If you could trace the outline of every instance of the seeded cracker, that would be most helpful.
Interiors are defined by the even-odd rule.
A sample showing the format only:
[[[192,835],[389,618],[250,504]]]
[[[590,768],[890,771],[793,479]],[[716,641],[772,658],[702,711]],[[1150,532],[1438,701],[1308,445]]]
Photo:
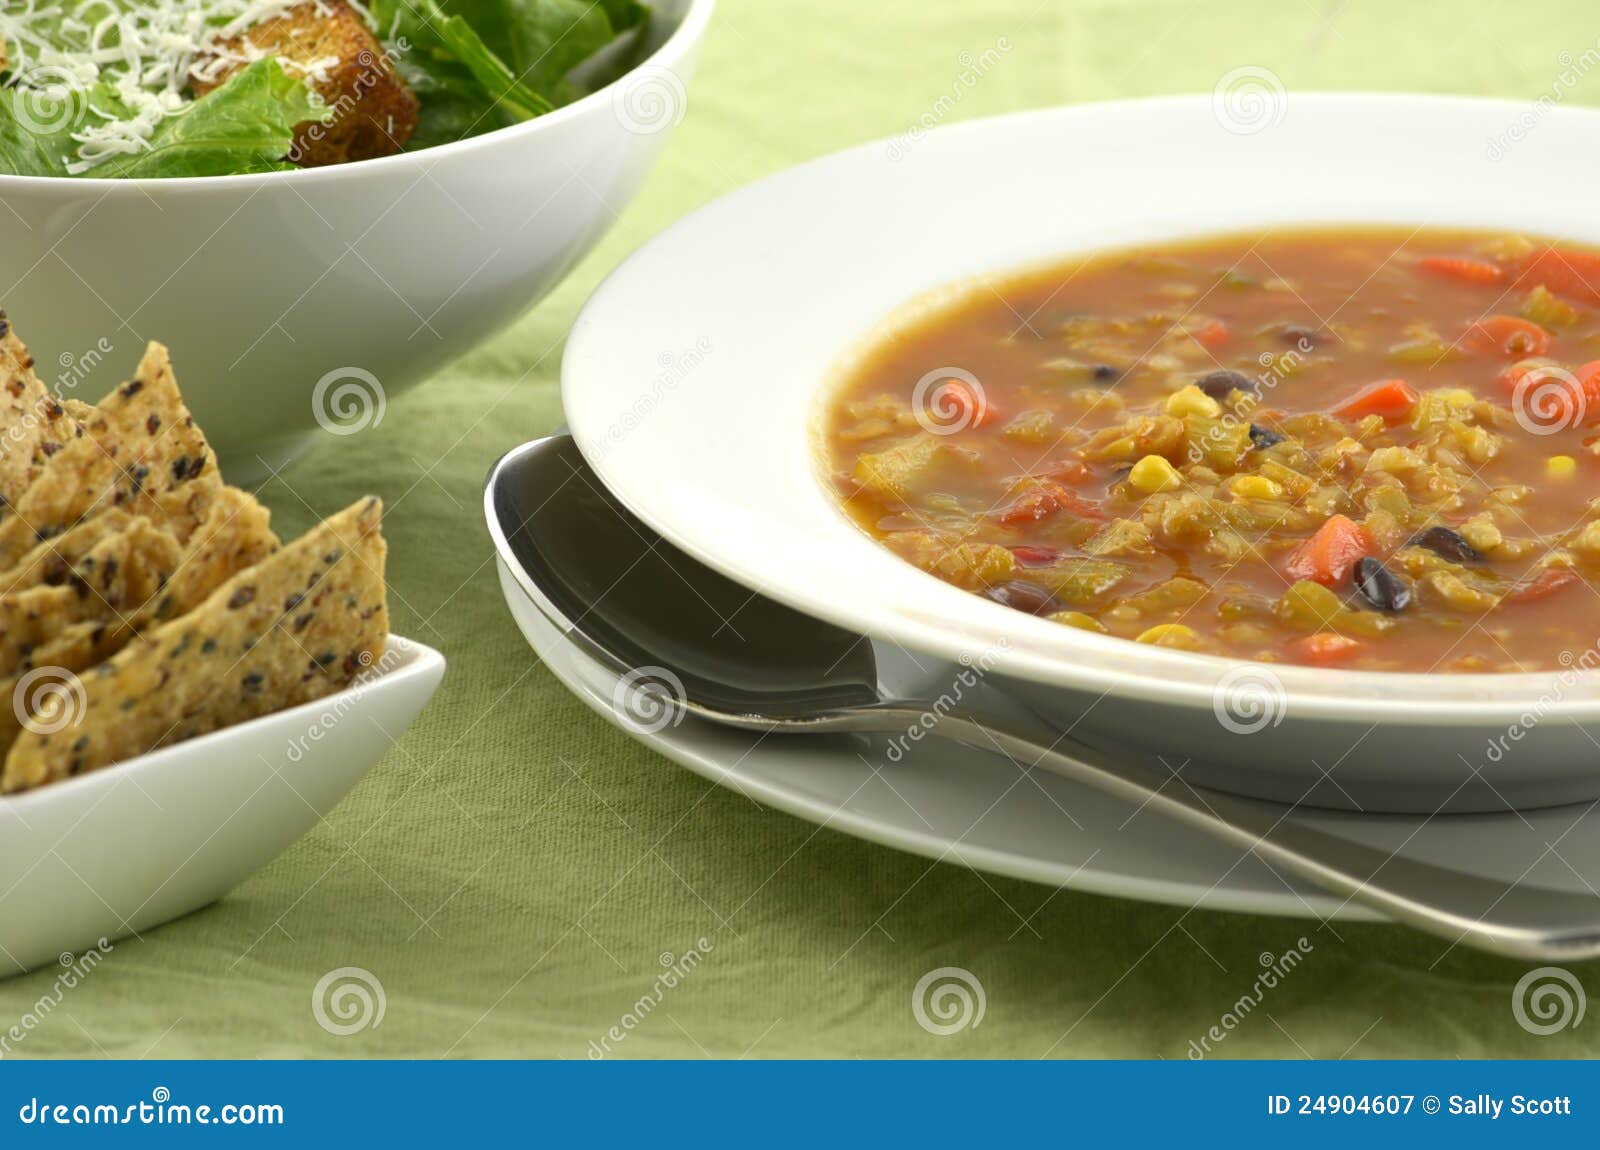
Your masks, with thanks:
[[[234,576],[196,609],[149,632],[82,677],[84,693],[73,722],[52,733],[23,732],[6,757],[0,788],[9,793],[93,770],[146,751],[333,693],[381,657],[387,632],[380,500],[369,498],[342,511],[258,565]]]
[[[197,512],[221,484],[208,447],[179,395],[165,348],[151,342],[134,378],[103,399],[78,435],[48,457],[38,475],[0,521],[0,568],[9,568],[25,557],[41,540],[51,540],[86,517],[118,507],[162,523],[170,519],[197,518]]]
[[[65,442],[78,434],[76,423],[33,372],[33,357],[11,329],[4,312],[0,310],[0,506],[10,506],[29,488],[47,461]]]

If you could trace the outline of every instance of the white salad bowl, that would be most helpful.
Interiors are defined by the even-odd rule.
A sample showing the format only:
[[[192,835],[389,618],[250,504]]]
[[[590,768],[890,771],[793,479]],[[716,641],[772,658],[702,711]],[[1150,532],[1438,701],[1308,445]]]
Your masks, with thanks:
[[[301,452],[320,427],[344,432],[380,420],[388,399],[421,381],[514,319],[545,295],[602,236],[638,187],[686,106],[686,90],[713,0],[659,0],[645,32],[648,58],[613,84],[537,119],[448,145],[352,164],[287,172],[200,178],[110,180],[0,176],[0,302],[37,359],[41,378],[92,402],[132,369],[149,338],[168,344],[188,401],[234,483],[256,480]]]
[[[326,815],[403,733],[437,688],[446,666],[443,656],[422,644],[390,635],[386,653],[348,688],[333,695],[223,729],[95,772],[0,800],[0,979],[58,959],[71,968],[73,955],[99,950],[215,901],[282,852]]]
[[[894,312],[982,276],[1075,253],[1159,239],[1305,223],[1372,222],[1501,228],[1600,242],[1591,188],[1600,174],[1600,111],[1548,107],[1529,130],[1522,104],[1412,96],[1267,93],[1253,120],[1224,100],[1184,98],[1055,109],[968,124],[856,148],[777,175],[712,203],[644,246],[596,291],[574,327],[563,360],[563,405],[579,445],[604,482],[651,527],[708,565],[800,610],[907,648],[978,666],[1086,741],[1164,756],[1172,768],[1208,785],[1282,801],[1390,811],[1497,810],[1600,797],[1600,684],[1594,635],[1573,635],[1569,671],[1480,675],[1396,674],[1273,666],[1147,646],[1048,623],[951,587],[901,561],[848,522],[818,478],[817,421],[830,382]]]

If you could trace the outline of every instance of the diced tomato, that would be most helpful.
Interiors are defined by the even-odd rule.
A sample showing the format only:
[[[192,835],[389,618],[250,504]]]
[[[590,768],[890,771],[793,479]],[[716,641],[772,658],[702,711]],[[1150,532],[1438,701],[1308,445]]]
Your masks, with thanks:
[[[1042,474],[1047,478],[1071,485],[1085,482],[1092,478],[1091,468],[1080,459],[1068,459],[1043,470]]]
[[[1573,571],[1562,568],[1548,568],[1532,579],[1521,585],[1506,596],[1506,602],[1523,603],[1541,600],[1562,589],[1580,581],[1580,577]]]
[[[1342,586],[1349,580],[1352,570],[1361,558],[1371,555],[1375,547],[1367,531],[1344,515],[1333,515],[1292,554],[1285,568],[1286,574],[1297,580],[1310,580],[1332,587]]]
[[[974,387],[963,380],[953,378],[941,382],[929,396],[930,413],[941,426],[958,427],[983,427],[997,419],[999,414],[981,388]]]
[[[1049,482],[1028,489],[1000,514],[999,521],[1008,526],[1039,522],[1064,511],[1083,519],[1102,520],[1106,515],[1097,505],[1057,483]]]
[[[1403,379],[1389,379],[1373,383],[1336,409],[1336,414],[1346,418],[1360,418],[1373,414],[1381,415],[1386,421],[1397,422],[1409,417],[1420,397]]]
[[[1493,285],[1501,283],[1507,274],[1500,266],[1487,261],[1462,257],[1422,257],[1418,266],[1423,270],[1437,276],[1482,285]]]
[[[1063,552],[1055,548],[1029,545],[1017,545],[1010,548],[1012,553],[1019,563],[1025,566],[1047,566],[1057,561]]]
[[[1548,247],[1534,253],[1523,265],[1519,282],[1530,287],[1541,283],[1556,294],[1584,300],[1593,303],[1600,303],[1600,254]]]
[[[1230,333],[1226,324],[1219,320],[1212,320],[1201,327],[1190,332],[1191,337],[1203,347],[1209,350],[1215,349],[1227,343],[1230,337]]]
[[[1362,647],[1358,640],[1328,631],[1292,640],[1286,646],[1296,661],[1315,666],[1328,666],[1345,662],[1356,654]]]
[[[1462,342],[1471,349],[1482,354],[1506,356],[1518,359],[1541,356],[1548,350],[1551,342],[1551,335],[1536,324],[1518,317],[1505,315],[1492,315],[1471,324]]]

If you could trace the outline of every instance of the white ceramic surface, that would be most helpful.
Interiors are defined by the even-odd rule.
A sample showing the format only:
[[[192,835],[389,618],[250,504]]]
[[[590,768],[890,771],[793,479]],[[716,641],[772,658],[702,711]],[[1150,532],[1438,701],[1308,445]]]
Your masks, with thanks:
[[[405,730],[437,688],[446,664],[438,651],[393,635],[388,652],[369,676],[335,695],[202,736],[97,772],[0,800],[0,978],[151,929],[219,898],[275,857],[326,815]]]
[[[204,179],[114,180],[0,177],[0,301],[40,364],[40,374],[92,402],[132,370],[148,338],[168,344],[186,399],[207,431],[232,482],[251,482],[295,455],[319,429],[319,408],[335,427],[360,426],[383,413],[377,404],[418,383],[509,322],[546,294],[599,239],[631,197],[687,105],[685,92],[713,0],[663,0],[647,33],[656,49],[648,60],[616,83],[536,120],[445,146],[339,167]]]
[[[796,608],[919,652],[987,659],[1048,713],[1079,722],[1074,733],[1090,741],[1168,754],[1200,783],[1277,800],[1397,811],[1492,810],[1568,802],[1600,796],[1600,683],[1594,674],[1462,676],[1390,675],[1254,665],[1136,644],[1049,624],[957,590],[904,564],[848,523],[816,480],[812,432],[826,384],[891,312],[940,287],[1070,253],[1155,239],[1291,223],[1349,221],[1505,227],[1600,242],[1588,175],[1600,175],[1600,111],[1553,107],[1508,160],[1492,160],[1488,143],[1524,110],[1517,104],[1432,97],[1292,93],[1281,121],[1249,135],[1232,131],[1206,98],[1185,98],[1060,108],[937,130],[909,143],[870,144],[789,170],[712,203],[644,246],[599,288],[577,321],[563,360],[563,405],[578,443],[605,483],[641,518],[695,558]],[[1528,171],[1563,171],[1530,193]],[[1595,645],[1596,636],[1574,635],[1574,654]],[[1264,721],[1247,709],[1252,698],[1267,705]]]
[[[1371,920],[1373,912],[1278,874],[1254,856],[1056,775],[1039,771],[1026,775],[1008,760],[938,739],[924,739],[895,759],[884,737],[766,737],[685,718],[678,725],[643,731],[619,718],[613,702],[619,693],[617,676],[579,653],[536,609],[500,563],[501,588],[520,629],[546,664],[587,706],[654,749],[712,781],[829,829],[957,865],[1079,891],[1205,909],[1347,920]],[[1466,873],[1572,891],[1600,888],[1600,819],[1591,803],[1518,814],[1403,817],[1302,810],[1290,816],[1331,832]],[[883,644],[876,647],[889,686],[912,691],[950,681],[955,668],[926,662],[920,667]],[[1004,704],[999,692],[983,685],[985,708]]]

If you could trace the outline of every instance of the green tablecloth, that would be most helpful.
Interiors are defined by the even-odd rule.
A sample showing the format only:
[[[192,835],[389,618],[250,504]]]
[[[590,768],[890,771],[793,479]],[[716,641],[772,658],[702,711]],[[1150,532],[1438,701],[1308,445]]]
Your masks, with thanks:
[[[781,167],[874,137],[904,133],[957,79],[964,51],[977,56],[1004,36],[1012,49],[944,115],[947,121],[1063,102],[1211,90],[1221,75],[1244,64],[1270,67],[1290,89],[1360,87],[1539,97],[1597,41],[1593,4],[1362,0],[1099,0],[723,1],[708,38],[686,117],[649,182],[596,253],[515,328],[390,407],[380,428],[324,445],[264,494],[285,534],[371,489],[387,497],[395,630],[441,648],[451,661],[444,687],[414,728],[324,824],[220,904],[117,948],[16,1051],[19,1056],[581,1056],[653,986],[663,952],[681,954],[705,935],[715,948],[615,1050],[619,1056],[1128,1056],[1177,1058],[1251,986],[1262,951],[1282,952],[1316,924],[1177,910],[986,877],[878,847],[754,806],[647,751],[587,712],[532,657],[502,605],[478,502],[484,472],[500,453],[558,423],[557,369],[565,330],[598,279],[647,238],[708,199]],[[1222,1056],[1569,1056],[1600,1053],[1600,1028],[1590,1025],[1539,1039],[1516,1025],[1509,990],[1527,966],[1484,958],[1387,926],[1315,932],[1315,953],[1219,1047]],[[335,1038],[313,1019],[310,994],[320,975],[340,966],[362,966],[381,979],[388,1003],[381,1027]],[[982,1025],[945,1038],[925,1032],[910,1011],[912,985],[944,964],[972,970],[988,994]],[[50,985],[48,972],[0,983],[0,1030]],[[1584,70],[1565,101],[1600,100],[1600,78]],[[1561,174],[1530,173],[1528,195]],[[1576,972],[1600,987],[1600,967]]]

